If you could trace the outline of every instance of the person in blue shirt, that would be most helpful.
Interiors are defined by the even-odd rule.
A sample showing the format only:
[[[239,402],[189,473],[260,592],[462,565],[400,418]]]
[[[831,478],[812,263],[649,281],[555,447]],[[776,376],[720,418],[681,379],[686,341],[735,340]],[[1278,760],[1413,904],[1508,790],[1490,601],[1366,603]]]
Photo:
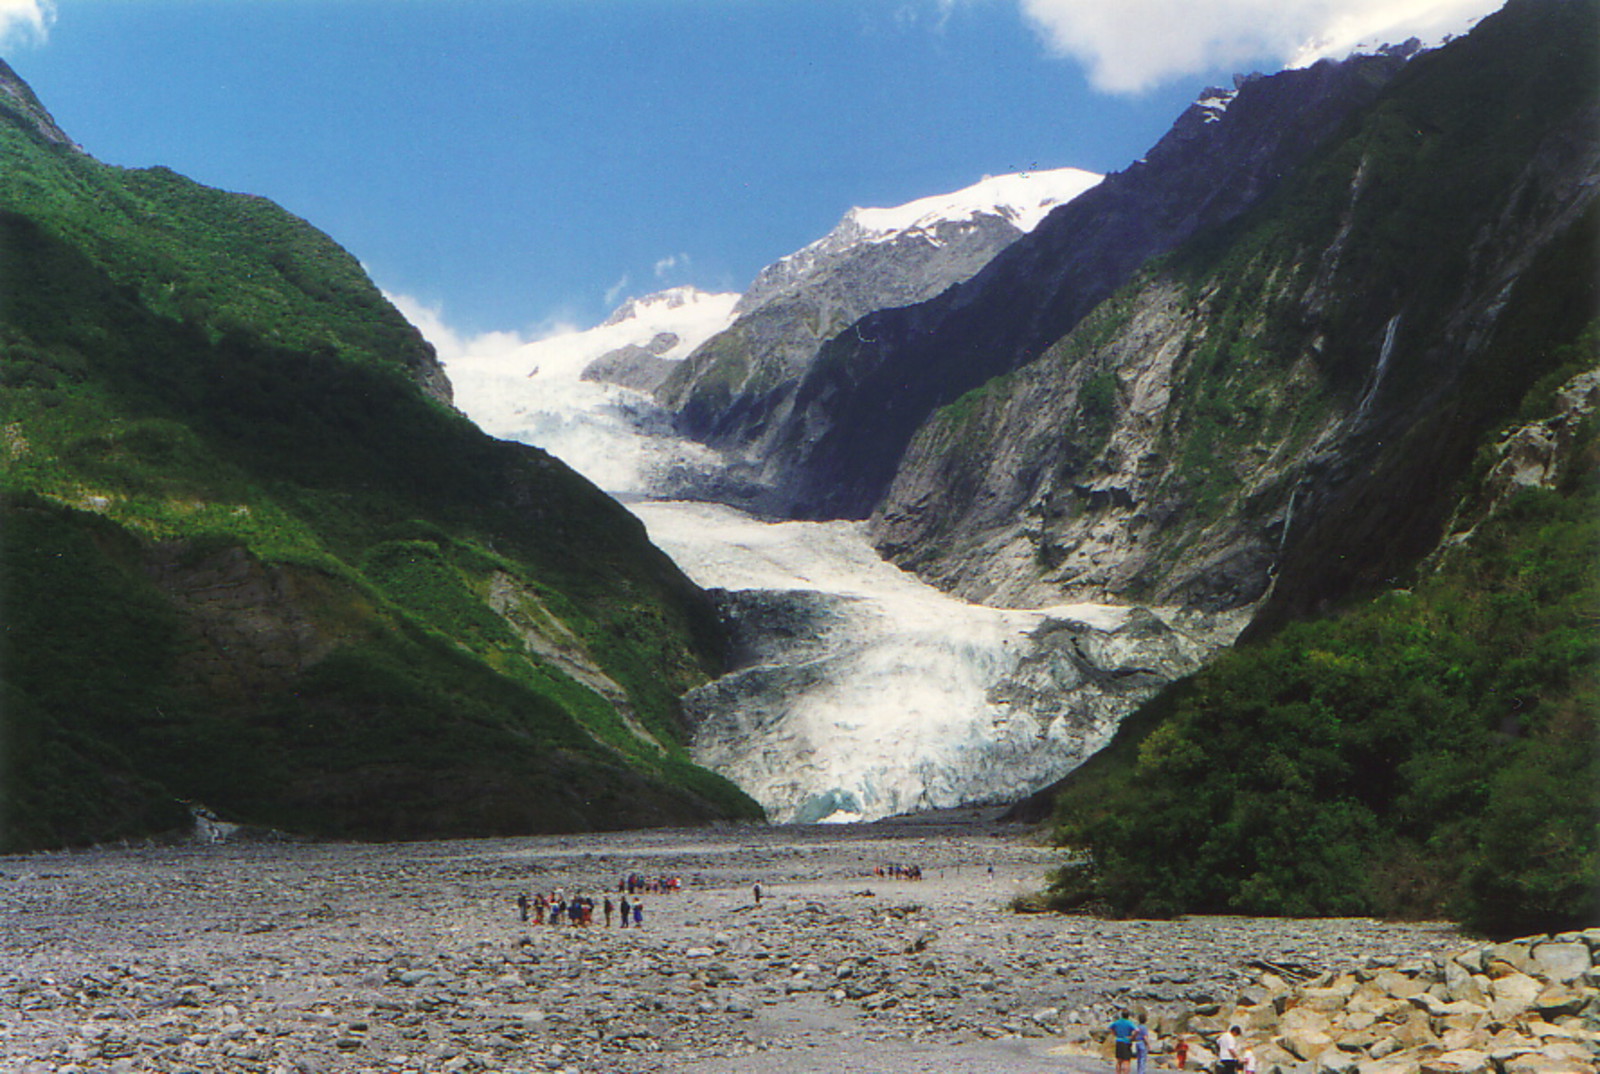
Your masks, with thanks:
[[[1130,1064],[1134,1056],[1133,1038],[1137,1027],[1130,1017],[1128,1011],[1122,1011],[1119,1017],[1111,1023],[1110,1029],[1114,1039],[1114,1044],[1117,1074],[1128,1074]]]

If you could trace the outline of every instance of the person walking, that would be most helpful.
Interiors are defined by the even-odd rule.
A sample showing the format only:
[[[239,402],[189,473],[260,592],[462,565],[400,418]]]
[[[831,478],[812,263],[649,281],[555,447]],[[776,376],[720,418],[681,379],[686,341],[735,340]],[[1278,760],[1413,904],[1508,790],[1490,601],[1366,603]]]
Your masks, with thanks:
[[[1136,1026],[1129,1016],[1129,1011],[1123,1010],[1118,1018],[1111,1023],[1110,1028],[1113,1040],[1117,1074],[1129,1074],[1129,1068],[1134,1055],[1133,1038]]]
[[[753,886],[754,901],[757,906],[762,902],[762,885],[757,881]]]
[[[1240,1074],[1241,1065],[1240,1060],[1239,1041],[1240,1027],[1232,1026],[1218,1038],[1218,1059],[1217,1068],[1218,1074]]]
[[[1173,1056],[1175,1069],[1181,1071],[1185,1069],[1187,1062],[1189,1047],[1188,1036],[1180,1035],[1175,1046]]]
[[[516,900],[519,912],[520,922],[524,924],[528,923],[530,916],[530,901],[527,892],[518,893]]]
[[[1146,1074],[1149,1052],[1149,1032],[1142,1015],[1133,1033],[1133,1044],[1135,1067],[1135,1074]]]
[[[625,895],[620,898],[620,915],[621,919],[620,928],[629,928],[631,911],[631,905],[628,897]]]

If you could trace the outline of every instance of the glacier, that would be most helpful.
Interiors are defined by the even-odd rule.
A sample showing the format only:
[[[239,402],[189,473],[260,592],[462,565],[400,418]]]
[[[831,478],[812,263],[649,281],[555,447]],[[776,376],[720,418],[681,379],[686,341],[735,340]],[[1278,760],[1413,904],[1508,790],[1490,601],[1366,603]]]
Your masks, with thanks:
[[[869,542],[864,522],[771,522],[714,501],[719,482],[736,482],[739,461],[675,434],[671,417],[646,391],[584,377],[602,358],[625,351],[643,360],[678,361],[732,321],[740,297],[679,289],[628,301],[601,325],[527,342],[504,338],[494,347],[440,352],[458,407],[490,435],[543,447],[620,500],[645,524],[652,540],[717,600],[734,643],[731,669],[683,699],[696,761],[734,780],[780,823],[865,820],[922,810],[1017,800],[1058,780],[1108,741],[1121,718],[1168,681],[1197,669],[1207,654],[1234,634],[1238,625],[1171,610],[1088,604],[1038,608],[990,607],[956,599],[883,560]],[[971,212],[971,191],[881,213],[875,223],[923,227],[931,214]],[[1058,179],[1083,190],[1097,177],[1077,173]],[[1018,183],[989,181],[989,190],[1011,196]]]

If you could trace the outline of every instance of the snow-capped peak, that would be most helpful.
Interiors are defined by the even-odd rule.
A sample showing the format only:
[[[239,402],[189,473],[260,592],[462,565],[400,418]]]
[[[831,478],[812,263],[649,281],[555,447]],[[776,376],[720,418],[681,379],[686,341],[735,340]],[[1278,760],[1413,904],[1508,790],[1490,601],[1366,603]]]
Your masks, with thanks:
[[[738,295],[709,293],[690,287],[679,287],[626,301],[601,324],[589,329],[568,329],[489,354],[463,356],[445,364],[453,381],[470,369],[527,378],[563,378],[576,380],[589,363],[608,352],[631,345],[644,347],[656,343],[651,352],[662,359],[681,359],[706,340],[729,325]],[[670,337],[670,345],[663,346],[664,337]]]
[[[980,214],[1000,215],[1022,231],[1029,232],[1055,207],[1073,199],[1099,182],[1103,176],[1075,168],[1063,168],[986,177],[977,183],[952,193],[926,197],[892,208],[853,208],[846,217],[868,236],[885,237],[912,230],[930,228],[942,223],[969,220]]]
[[[680,318],[670,315],[672,311],[686,310],[685,316],[691,320],[695,318],[693,312],[685,308],[717,306],[729,296],[704,292],[690,285],[685,285],[667,289],[641,297],[630,297],[602,322],[602,327],[620,324],[629,320],[649,320],[668,315],[668,319],[675,321]]]

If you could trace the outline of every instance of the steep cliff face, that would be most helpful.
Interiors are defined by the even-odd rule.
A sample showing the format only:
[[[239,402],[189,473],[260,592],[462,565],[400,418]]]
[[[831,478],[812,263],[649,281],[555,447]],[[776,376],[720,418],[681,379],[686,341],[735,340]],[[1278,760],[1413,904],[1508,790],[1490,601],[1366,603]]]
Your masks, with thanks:
[[[867,517],[882,499],[911,436],[932,411],[970,390],[1039,356],[1146,261],[1205,229],[1222,225],[1250,207],[1365,104],[1404,63],[1399,56],[1357,58],[1248,81],[1234,94],[1212,94],[1189,110],[1146,158],[1051,213],[1031,234],[1008,247],[973,278],[913,308],[875,312],[828,342],[797,389],[783,427],[767,432],[763,449],[777,489],[773,507],[797,517]]]
[[[1550,373],[1595,311],[1594,194],[1599,173],[1593,50],[1570,44],[1592,19],[1585,4],[1520,5],[1443,50],[1414,59],[1377,101],[1257,208],[1153,265],[1030,364],[946,407],[918,432],[872,525],[877,544],[899,562],[970,598],[1033,602],[1112,597],[1220,609],[1265,601],[1257,630],[1399,577],[1433,546],[1478,441],[1540,377]]]
[[[102,165],[68,143],[9,69],[0,70],[0,475],[3,716],[0,731],[0,848],[22,850],[143,834],[185,818],[181,800],[200,801],[227,819],[345,837],[414,837],[561,830],[760,815],[753,801],[689,761],[676,697],[720,667],[720,633],[708,600],[654,547],[624,508],[540,450],[491,440],[453,410],[434,352],[329,238],[265,200],[208,189],[165,170],[129,171]]]

